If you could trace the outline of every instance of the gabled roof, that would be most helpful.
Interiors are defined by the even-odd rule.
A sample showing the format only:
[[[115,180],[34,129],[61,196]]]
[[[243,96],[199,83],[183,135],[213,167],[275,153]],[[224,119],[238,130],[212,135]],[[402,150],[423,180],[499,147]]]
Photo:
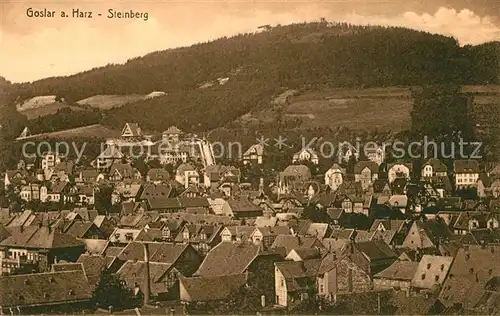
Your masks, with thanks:
[[[376,162],[372,161],[358,161],[354,167],[354,173],[357,174],[361,174],[362,171],[366,168],[367,168],[371,171],[372,175],[374,174],[378,174],[379,169],[379,165]]]
[[[52,272],[47,273],[25,274],[4,276],[0,277],[0,301],[3,308],[11,308],[33,306],[65,303],[84,301],[90,301],[92,295],[92,291],[84,272],[81,270],[74,271]]]
[[[262,156],[264,152],[264,146],[261,144],[254,144],[247,149],[243,155],[244,156],[249,156],[253,154],[255,154],[259,156]]]
[[[295,236],[286,234],[288,235],[277,235],[277,236],[272,245],[271,248],[285,248],[287,255],[292,249],[301,248],[311,248],[317,246],[324,248],[322,244],[316,237],[300,236]]]
[[[169,184],[153,184],[149,183],[144,185],[143,186],[141,194],[139,198],[141,200],[145,200],[155,198],[167,198],[172,197],[173,191],[173,187]]]
[[[181,290],[181,301],[194,302],[201,302],[223,300],[231,296],[246,284],[246,274],[233,274],[231,275],[208,276],[184,278],[180,278],[180,285],[183,290]]]
[[[100,153],[97,157],[97,159],[120,159],[124,157],[119,148],[115,146],[107,146],[104,151]]]
[[[180,129],[175,126],[170,126],[168,129],[163,132],[163,134],[167,135],[170,134],[183,134],[183,133]]]
[[[142,261],[127,261],[117,272],[121,279],[125,281],[129,287],[135,287],[137,283],[141,289],[144,289],[146,274],[146,262]],[[163,293],[168,292],[167,283],[162,281],[166,274],[172,269],[172,265],[165,263],[153,262],[149,262],[149,270],[150,288],[151,294],[156,295]]]
[[[480,169],[479,166],[479,162],[476,160],[471,159],[467,160],[454,160],[453,167],[454,165],[454,172],[455,174],[464,173],[479,173]]]
[[[122,136],[128,129],[132,135],[130,136],[136,137],[141,136],[141,130],[138,124],[136,123],[126,123],[122,131]]]
[[[433,172],[447,172],[448,170],[447,166],[441,161],[439,159],[435,158],[431,158],[425,162],[422,166],[422,169],[427,166],[431,166],[433,170]]]
[[[215,276],[235,274],[240,274],[245,272],[248,267],[260,253],[260,247],[256,245],[243,243],[221,242],[209,251],[195,275],[198,276]]]
[[[34,226],[29,226],[23,229],[19,228],[14,228],[11,232],[12,236],[9,237],[1,242],[0,245],[5,246],[30,248],[49,249],[54,249],[78,247],[84,247],[84,243],[81,241],[69,235],[63,234],[58,230],[43,226],[42,227]]]
[[[170,243],[163,242],[137,242],[135,241],[128,244],[121,252],[117,257],[121,260],[144,260],[144,244],[146,243],[148,246],[149,254],[149,258],[150,262],[159,262],[164,263],[175,264],[178,259],[186,250],[190,246],[186,244]]]
[[[403,261],[397,260],[390,266],[384,270],[374,275],[374,278],[379,279],[385,279],[403,281],[411,282],[417,270],[419,263],[410,261]]]
[[[424,255],[421,259],[414,277],[411,283],[412,286],[418,288],[429,289],[429,290],[433,289],[437,286],[442,284],[445,280],[451,265],[453,261],[453,257],[449,256],[442,256]]]
[[[474,246],[465,246],[459,249],[452,264],[447,278],[443,285],[439,298],[442,303],[447,306],[451,306],[455,303],[461,303],[465,309],[474,307],[484,294],[486,290],[485,286],[492,277],[500,275],[500,267],[497,262],[500,262],[500,246],[496,245],[480,246]]]
[[[153,168],[148,171],[147,176],[148,176],[150,181],[159,181],[168,180],[170,177],[170,175],[168,171],[164,169],[160,168]]]

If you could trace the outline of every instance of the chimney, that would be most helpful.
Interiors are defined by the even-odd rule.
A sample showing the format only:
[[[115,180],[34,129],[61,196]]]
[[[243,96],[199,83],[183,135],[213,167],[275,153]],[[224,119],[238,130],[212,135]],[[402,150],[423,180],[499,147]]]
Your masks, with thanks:
[[[349,268],[348,271],[348,281],[347,279],[348,285],[347,283],[348,287],[348,292],[351,293],[352,293],[353,289],[353,278],[352,274],[353,272],[352,268]]]
[[[266,306],[266,299],[265,295],[261,295],[261,306],[264,307]]]
[[[149,253],[148,244],[147,243],[143,243],[144,252],[145,270],[145,276],[143,293],[144,297],[144,305],[145,305],[149,304],[150,298],[150,274],[149,257]]]

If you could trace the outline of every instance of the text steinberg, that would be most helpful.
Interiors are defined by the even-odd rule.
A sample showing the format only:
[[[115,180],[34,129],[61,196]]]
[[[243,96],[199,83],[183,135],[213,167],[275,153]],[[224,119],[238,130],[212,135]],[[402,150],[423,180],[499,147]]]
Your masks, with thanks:
[[[126,11],[117,11],[113,9],[108,9],[108,13],[107,17],[111,19],[114,18],[123,19],[121,18],[128,19],[142,19],[145,21],[149,20],[148,19],[148,13],[146,12],[136,12],[132,10]]]

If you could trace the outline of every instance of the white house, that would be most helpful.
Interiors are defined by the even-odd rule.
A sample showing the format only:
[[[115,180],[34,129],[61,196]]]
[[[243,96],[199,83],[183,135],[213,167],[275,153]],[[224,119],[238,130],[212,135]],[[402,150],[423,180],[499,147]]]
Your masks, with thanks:
[[[404,178],[409,179],[411,178],[412,164],[406,163],[393,163],[395,164],[390,164],[388,167],[388,182],[391,183],[397,178]]]
[[[338,188],[343,182],[344,177],[345,173],[345,169],[341,168],[338,164],[333,164],[330,168],[325,174],[325,185],[329,186],[330,187],[332,191],[336,191]]]
[[[245,164],[254,163],[258,164],[262,164],[263,160],[264,146],[261,144],[253,144],[248,150],[243,153],[243,163]]]
[[[370,148],[366,147],[364,149],[364,153],[368,160],[375,162],[378,166],[379,165],[383,163],[385,159],[385,155],[386,145],[384,144],[381,146],[374,146]]]
[[[194,166],[192,164],[188,163],[183,163],[177,168],[175,178],[176,181],[184,185],[185,188],[187,188],[191,185],[193,185],[198,186],[200,182],[200,176],[198,172]]]
[[[458,188],[464,188],[468,187],[477,186],[477,181],[479,177],[479,164],[477,160],[468,159],[470,160],[454,160],[454,166],[455,186]]]
[[[311,148],[305,148],[298,152],[293,155],[293,163],[302,162],[308,161],[313,163],[314,164],[318,164],[319,162],[319,158],[317,153]]]
[[[43,154],[41,161],[41,169],[46,170],[52,169],[58,164],[61,162],[61,156],[57,153],[51,152],[51,151]]]
[[[422,177],[425,178],[436,176],[447,176],[447,166],[437,158],[430,158],[427,162],[422,165],[421,174]]]

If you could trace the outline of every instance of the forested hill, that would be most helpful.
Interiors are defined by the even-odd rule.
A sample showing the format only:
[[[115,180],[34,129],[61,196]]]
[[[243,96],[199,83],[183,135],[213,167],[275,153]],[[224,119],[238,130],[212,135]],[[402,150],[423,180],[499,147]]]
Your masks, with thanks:
[[[70,76],[45,79],[29,84],[15,84],[9,96],[10,101],[21,100],[40,95],[58,95],[71,103],[97,94],[147,94],[153,91],[167,91],[167,96],[137,102],[127,106],[107,111],[103,118],[104,123],[120,127],[124,121],[136,121],[146,129],[161,130],[170,124],[176,124],[184,128],[195,128],[203,130],[226,124],[245,113],[268,105],[271,98],[286,89],[321,86],[340,87],[402,86],[445,83],[470,84],[500,83],[498,74],[499,42],[472,47],[460,47],[455,39],[402,28],[366,27],[322,22],[273,27],[256,34],[245,34],[181,48],[152,53],[142,57],[129,60],[125,65],[111,65]],[[230,79],[225,85],[215,85],[205,89],[198,87],[219,78]]]

